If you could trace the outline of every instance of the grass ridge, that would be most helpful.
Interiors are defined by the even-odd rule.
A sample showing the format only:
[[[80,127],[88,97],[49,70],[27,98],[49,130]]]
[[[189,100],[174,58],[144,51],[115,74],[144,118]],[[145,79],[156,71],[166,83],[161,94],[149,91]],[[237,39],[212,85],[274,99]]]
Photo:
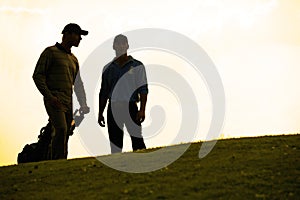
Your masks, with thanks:
[[[300,134],[294,135],[266,136],[224,139],[219,140],[212,151],[204,159],[199,159],[198,155],[202,142],[192,143],[188,150],[177,160],[170,165],[154,172],[136,174],[121,172],[110,168],[92,157],[66,160],[47,161],[0,167],[0,199],[119,199],[297,199],[300,195]],[[153,151],[157,149],[150,149],[142,152]]]

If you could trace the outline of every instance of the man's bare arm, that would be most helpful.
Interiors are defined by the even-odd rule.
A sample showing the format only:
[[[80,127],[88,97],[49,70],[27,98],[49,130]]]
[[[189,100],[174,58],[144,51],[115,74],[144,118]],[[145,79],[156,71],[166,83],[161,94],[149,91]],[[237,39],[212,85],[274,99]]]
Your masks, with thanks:
[[[140,99],[141,103],[140,104],[140,108],[137,114],[136,119],[137,121],[142,123],[145,119],[145,112],[147,100],[147,94],[140,94]]]
[[[99,97],[99,109],[98,118],[98,122],[101,127],[105,127],[105,122],[103,114],[105,108],[107,103],[107,98],[100,97],[100,94]]]

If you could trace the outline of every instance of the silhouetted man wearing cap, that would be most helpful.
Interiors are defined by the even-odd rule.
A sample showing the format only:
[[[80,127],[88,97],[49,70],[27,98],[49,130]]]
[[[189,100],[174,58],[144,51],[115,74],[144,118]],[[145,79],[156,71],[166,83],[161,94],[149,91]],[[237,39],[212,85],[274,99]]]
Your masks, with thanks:
[[[35,83],[38,89],[44,97],[44,104],[50,120],[55,129],[55,134],[52,138],[52,159],[67,159],[68,150],[67,150],[70,126],[73,119],[72,112],[73,112],[72,103],[73,84],[74,86],[74,90],[80,105],[80,112],[85,114],[89,112],[89,108],[86,103],[86,97],[82,80],[81,79],[79,71],[79,64],[77,59],[71,52],[71,47],[73,46],[78,47],[81,39],[81,35],[87,35],[89,31],[82,30],[79,25],[71,23],[65,26],[62,32],[63,35],[61,43],[57,43],[53,46],[47,47],[42,53],[36,65],[33,77]]]
[[[123,139],[124,135],[123,128],[124,124],[131,137],[133,150],[144,149],[146,148],[142,135],[141,123],[145,120],[145,109],[147,100],[148,88],[145,68],[143,63],[126,54],[129,47],[127,37],[123,35],[118,35],[114,38],[113,49],[115,50],[116,56],[113,60],[104,67],[102,75],[102,81],[99,96],[99,111],[98,122],[100,126],[104,127],[105,123],[103,115],[104,108],[105,108],[108,99],[109,103],[107,111],[107,120],[111,151],[113,153],[121,152],[123,147]],[[140,102],[140,107],[138,110],[137,102]]]

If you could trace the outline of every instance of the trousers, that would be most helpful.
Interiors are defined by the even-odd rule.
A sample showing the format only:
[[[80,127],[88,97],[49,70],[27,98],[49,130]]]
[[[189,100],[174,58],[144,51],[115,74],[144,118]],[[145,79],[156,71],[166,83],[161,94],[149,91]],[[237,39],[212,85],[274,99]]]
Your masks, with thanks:
[[[133,102],[128,103],[110,102],[108,106],[107,113],[107,120],[109,139],[110,141],[111,153],[117,153],[122,151],[123,145],[124,132],[123,130],[124,124],[130,136],[132,144],[132,148],[135,152],[135,150],[144,149],[146,148],[142,134],[142,130],[141,123],[136,120],[136,116],[138,111],[137,103]]]
[[[53,136],[52,134],[51,154],[51,158],[52,160],[61,159],[66,159],[68,154],[68,148],[69,132],[71,128],[71,124],[73,119],[72,111],[71,110],[65,111],[54,108],[45,101],[45,106],[49,119],[53,126],[55,130]]]

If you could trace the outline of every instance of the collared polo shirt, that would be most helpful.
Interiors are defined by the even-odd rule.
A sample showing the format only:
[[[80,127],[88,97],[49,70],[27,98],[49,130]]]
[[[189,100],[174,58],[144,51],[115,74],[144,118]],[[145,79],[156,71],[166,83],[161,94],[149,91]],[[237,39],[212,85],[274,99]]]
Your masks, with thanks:
[[[108,99],[114,102],[139,102],[139,94],[148,94],[148,88],[146,72],[145,68],[142,62],[135,59],[131,56],[129,56],[129,59],[121,68],[114,60],[106,65],[103,70],[102,75],[101,89],[100,90],[99,98]],[[118,81],[121,81],[118,85]]]
[[[63,110],[67,110],[72,109],[72,99],[73,87],[80,105],[86,105],[86,98],[82,80],[79,73],[79,66],[77,58],[70,51],[66,51],[58,42],[56,45],[48,47],[43,51],[36,65],[33,77],[35,84],[46,100],[52,98],[50,97],[56,96],[58,99],[64,106]]]

